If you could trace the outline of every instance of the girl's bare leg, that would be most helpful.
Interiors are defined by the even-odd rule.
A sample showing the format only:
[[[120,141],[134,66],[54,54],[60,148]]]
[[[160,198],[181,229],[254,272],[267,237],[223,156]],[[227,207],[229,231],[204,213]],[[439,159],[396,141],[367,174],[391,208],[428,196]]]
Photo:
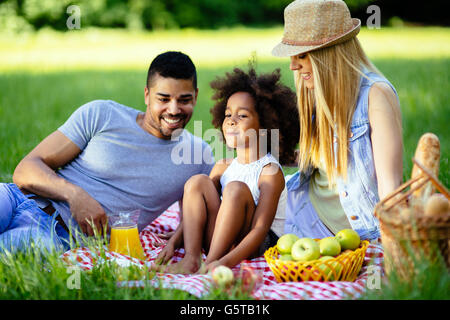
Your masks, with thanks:
[[[229,252],[232,247],[240,242],[250,230],[253,217],[255,210],[255,204],[251,193],[247,185],[242,182],[235,181],[228,183],[224,189],[222,201],[215,220],[213,225],[208,224],[206,232],[206,246],[208,250],[206,264],[219,259]]]
[[[216,217],[220,204],[220,197],[211,179],[205,175],[197,175],[190,178],[186,183],[184,188],[183,203],[183,216],[182,220],[183,226],[183,236],[185,255],[183,259],[177,263],[168,266],[162,271],[173,273],[184,273],[189,274],[194,273],[200,268],[201,262],[201,253],[207,221],[209,216]]]

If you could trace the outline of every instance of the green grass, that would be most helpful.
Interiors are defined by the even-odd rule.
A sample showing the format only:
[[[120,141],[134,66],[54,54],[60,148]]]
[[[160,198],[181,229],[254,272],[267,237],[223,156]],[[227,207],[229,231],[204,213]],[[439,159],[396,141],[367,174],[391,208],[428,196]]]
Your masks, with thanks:
[[[146,74],[145,69],[139,71],[77,70],[57,72],[33,73],[20,72],[0,74],[0,118],[4,127],[0,132],[1,150],[0,181],[11,181],[13,170],[22,157],[28,153],[38,142],[61,125],[77,107],[93,99],[111,99],[144,111],[143,90]],[[411,162],[418,140],[423,133],[430,132],[437,134],[441,142],[440,181],[449,186],[449,131],[447,126],[450,119],[448,109],[450,81],[447,72],[450,68],[450,58],[440,59],[413,60],[396,58],[398,59],[373,59],[375,63],[397,89],[401,104],[404,135],[404,179],[409,178],[412,167]],[[222,75],[234,65],[226,67],[209,68],[205,67],[198,69],[199,89],[199,99],[192,119],[187,128],[192,131],[194,121],[202,120],[203,132],[212,126],[209,110],[212,105],[211,99],[212,91],[208,84],[218,75]],[[278,67],[282,68],[282,80],[293,88],[293,80],[286,61],[282,60],[278,63],[262,61],[258,63],[258,71],[270,71]],[[245,62],[238,65],[245,67]]]
[[[190,29],[175,31],[141,32],[131,32],[124,30],[104,30],[92,28],[84,28],[63,33],[45,29],[35,34],[9,35],[0,33],[0,70],[14,72],[21,70],[40,73],[45,71],[80,68],[136,70],[146,69],[152,58],[164,50],[180,50],[189,54],[198,67],[208,67],[227,66],[247,60],[251,53],[255,52],[259,58],[268,61],[275,61],[278,65],[282,59],[271,56],[271,50],[281,39],[283,32],[282,26],[265,29],[241,28],[223,29],[216,31]],[[450,58],[450,33],[448,28],[390,28],[384,27],[378,30],[362,28],[358,37],[371,58],[404,58],[411,59]]]
[[[110,261],[95,264],[91,270],[81,270],[80,268],[63,263],[60,257],[61,252],[39,250],[32,245],[24,252],[0,254],[0,300],[7,299],[27,300],[31,299],[48,300],[113,300],[200,300],[186,291],[175,289],[156,288],[147,283],[152,280],[159,281],[154,272],[149,272],[136,266],[126,267],[121,267]],[[214,287],[201,299],[214,300],[234,299],[245,300],[251,299],[249,294],[238,284],[227,293],[219,287]],[[97,248],[102,248],[105,242],[102,238],[90,239],[84,238],[83,242],[95,253]],[[134,281],[139,280],[143,282],[143,286],[138,288],[126,286],[118,286],[118,281]],[[105,258],[104,252],[100,252],[100,257]]]
[[[423,250],[411,246],[411,242],[403,244],[411,259],[410,264],[402,259],[401,269],[406,273],[399,271],[398,266],[380,280],[379,285],[374,285],[376,281],[370,281],[373,287],[368,289],[362,296],[360,300],[373,300],[377,299],[390,300],[421,300],[425,299],[432,300],[450,300],[450,274],[441,255],[436,253],[440,251],[436,249],[430,252],[434,254],[425,254]]]
[[[237,66],[245,66],[252,53],[256,53],[259,72],[281,68],[283,81],[293,88],[293,78],[288,66],[288,60],[270,57],[270,50],[281,38],[283,28],[259,29],[238,28],[215,31],[188,30],[172,32],[130,34],[124,31],[93,29],[62,33],[45,30],[36,34],[27,34],[14,37],[0,34],[0,182],[11,182],[15,166],[37,143],[60,126],[77,107],[93,99],[111,99],[144,111],[143,91],[148,64],[155,55],[166,50],[182,50],[190,55],[198,67],[199,97],[193,118],[187,128],[192,131],[194,120],[202,120],[203,132],[211,126],[210,108],[212,91],[209,87],[210,81]],[[370,58],[398,90],[402,112],[404,147],[404,180],[409,179],[412,167],[411,160],[420,136],[427,131],[437,134],[441,142],[441,157],[439,178],[446,186],[450,185],[449,159],[449,112],[450,28],[431,28],[399,29],[383,28],[379,30],[361,30],[360,39]],[[25,255],[3,256],[0,265],[0,299],[196,299],[184,291],[170,290],[116,288],[117,273],[112,266],[101,266],[88,273],[82,273],[82,290],[68,290],[66,268],[56,254],[40,255],[32,251]],[[444,290],[433,291],[432,286],[412,291],[393,278],[383,286],[383,290],[370,293],[367,298],[388,298],[399,299],[420,298],[425,299],[439,297],[449,299]],[[431,283],[438,285],[441,278],[448,287],[448,272],[438,268],[431,272]],[[243,298],[238,293],[230,296],[219,291],[210,293],[209,299]],[[285,173],[293,173],[295,169],[285,167]],[[52,272],[45,271],[44,264]]]

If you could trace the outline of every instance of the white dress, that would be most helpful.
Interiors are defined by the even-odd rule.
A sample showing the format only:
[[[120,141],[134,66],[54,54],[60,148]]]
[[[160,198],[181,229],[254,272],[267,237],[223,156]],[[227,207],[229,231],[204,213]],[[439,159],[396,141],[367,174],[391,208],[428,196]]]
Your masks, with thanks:
[[[276,163],[282,170],[281,166],[275,157],[274,157],[269,153],[256,161],[246,164],[242,164],[237,161],[236,157],[222,175],[220,181],[222,188],[222,194],[225,187],[229,182],[238,181],[246,183],[250,190],[256,206],[258,204],[260,193],[258,186],[258,181],[263,167],[270,163]],[[272,231],[279,237],[284,234],[285,213],[287,194],[286,187],[285,187],[282,192],[279,200],[276,215],[271,227]]]

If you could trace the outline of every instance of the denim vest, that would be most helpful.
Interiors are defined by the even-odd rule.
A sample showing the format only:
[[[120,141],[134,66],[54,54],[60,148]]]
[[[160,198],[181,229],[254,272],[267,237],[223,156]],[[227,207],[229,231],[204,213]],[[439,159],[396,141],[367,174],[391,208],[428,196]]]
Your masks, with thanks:
[[[379,201],[377,182],[373,157],[370,133],[371,133],[368,112],[368,97],[371,86],[376,82],[384,82],[390,85],[397,96],[397,93],[391,83],[383,77],[375,73],[365,71],[364,74],[372,80],[361,77],[360,84],[360,88],[355,111],[353,116],[349,141],[348,167],[347,170],[347,181],[337,178],[337,189],[342,207],[353,229],[359,233],[361,239],[373,240],[380,237],[379,227],[379,223],[373,213],[374,207]],[[310,180],[313,171],[312,168],[303,172],[298,172],[291,177],[286,183],[288,192],[296,192],[302,186]],[[337,150],[337,140],[334,139],[335,150]]]

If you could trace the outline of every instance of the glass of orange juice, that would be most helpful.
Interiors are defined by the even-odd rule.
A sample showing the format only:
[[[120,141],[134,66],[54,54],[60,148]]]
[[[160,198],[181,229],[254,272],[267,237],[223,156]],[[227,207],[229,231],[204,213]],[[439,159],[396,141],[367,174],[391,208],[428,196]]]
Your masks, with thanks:
[[[116,214],[112,214],[108,217],[111,224],[111,231],[109,249],[111,251],[126,255],[143,260],[145,260],[144,252],[140,241],[137,223],[141,211],[138,210],[127,212],[120,212]]]

